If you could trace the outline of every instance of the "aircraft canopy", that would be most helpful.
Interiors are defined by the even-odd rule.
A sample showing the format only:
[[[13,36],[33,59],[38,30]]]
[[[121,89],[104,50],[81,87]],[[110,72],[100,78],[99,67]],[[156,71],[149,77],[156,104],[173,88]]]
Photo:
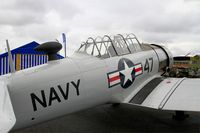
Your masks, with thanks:
[[[137,52],[141,51],[141,45],[137,38],[134,34],[129,34],[125,36],[118,34],[117,36],[111,37],[107,35],[106,35],[103,37],[98,37],[94,39],[95,38],[90,37],[87,41],[82,43],[80,48],[79,48],[78,52],[84,53],[101,58],[106,58],[123,55]]]

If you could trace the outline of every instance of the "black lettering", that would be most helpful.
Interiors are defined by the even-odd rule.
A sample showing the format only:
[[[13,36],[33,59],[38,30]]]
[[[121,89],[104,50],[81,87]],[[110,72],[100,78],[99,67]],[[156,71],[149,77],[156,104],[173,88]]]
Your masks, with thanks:
[[[149,62],[147,58],[146,61],[144,69],[146,71],[149,73]]]
[[[50,90],[49,102],[49,106],[51,106],[53,100],[57,100],[58,102],[62,102],[61,101],[57,93],[53,87],[51,87]]]
[[[53,101],[56,100],[57,100],[60,104],[61,100],[54,87],[51,87],[50,89],[49,100],[49,104],[47,105],[46,98],[44,90],[41,90],[41,97],[38,97],[36,94],[32,93],[30,94],[32,102],[34,112],[35,111],[39,110],[38,109],[37,106],[38,102],[42,107],[46,108],[48,106],[51,106]],[[66,83],[66,90],[62,90],[64,89],[60,86],[62,85],[57,85],[58,88],[61,93],[61,94],[65,100],[68,100],[69,92],[69,87],[70,83]],[[80,94],[79,89],[80,83],[80,79],[78,79],[77,82],[71,81],[71,83],[76,90],[77,96],[81,95]]]
[[[80,95],[79,91],[80,79],[76,82],[78,83],[74,83],[74,81],[71,82],[72,85],[76,88],[77,96]]]
[[[67,83],[66,86],[66,91],[65,93],[60,85],[58,85],[58,87],[64,99],[67,100],[68,99],[69,87],[69,83]]]
[[[149,72],[147,73],[152,72],[153,68],[153,58],[148,58],[150,59],[146,59],[146,62],[144,67],[144,71],[145,71]],[[150,64],[150,62],[151,62],[151,63]]]
[[[153,68],[153,58],[149,58],[149,61],[151,61],[151,68],[150,72],[152,72]]]
[[[44,107],[44,108],[48,106],[47,105],[45,95],[44,90],[41,90],[42,101],[40,98],[39,98],[33,93],[29,94],[31,95],[31,98],[34,112],[35,111],[37,111],[37,109],[36,100],[39,104],[40,102],[40,105]]]

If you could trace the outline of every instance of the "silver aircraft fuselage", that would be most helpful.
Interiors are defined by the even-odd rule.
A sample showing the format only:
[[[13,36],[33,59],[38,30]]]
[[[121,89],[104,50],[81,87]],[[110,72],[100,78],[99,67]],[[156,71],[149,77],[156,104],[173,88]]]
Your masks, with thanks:
[[[163,68],[166,67],[167,57],[171,61],[171,55],[166,48],[165,52],[160,47],[153,47],[149,45],[150,49],[134,53],[103,59],[89,55],[76,52],[72,57],[54,61],[51,61],[47,64],[17,72],[3,77],[7,84],[8,90],[16,119],[16,123],[13,129],[18,129],[58,117],[67,114],[99,105],[109,103],[122,103],[126,101],[128,97],[133,97],[139,90],[142,86],[155,77],[159,73],[161,73]],[[134,70],[133,76],[130,80],[130,75],[119,79],[121,73],[127,73],[131,66]],[[130,88],[127,87],[126,82],[130,82]]]

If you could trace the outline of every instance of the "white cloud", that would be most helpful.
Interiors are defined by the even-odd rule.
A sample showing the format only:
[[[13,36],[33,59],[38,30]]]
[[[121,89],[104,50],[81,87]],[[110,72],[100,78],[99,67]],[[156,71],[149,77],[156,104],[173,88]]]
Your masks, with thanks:
[[[96,36],[106,34],[113,34],[134,32],[142,42],[165,44],[172,51],[174,55],[185,54],[189,51],[200,49],[200,45],[198,44],[200,41],[199,34],[200,36],[200,2],[196,0],[140,0],[86,0],[82,1],[78,0],[60,0],[56,1],[50,0],[44,0],[40,1],[32,0],[2,0],[0,7],[0,45],[1,43],[0,52],[3,48],[7,37],[11,42],[11,47],[15,47],[33,40],[40,42],[51,40],[56,38],[60,38],[60,34],[63,32],[67,33],[68,43],[68,48],[74,49],[89,36]]]

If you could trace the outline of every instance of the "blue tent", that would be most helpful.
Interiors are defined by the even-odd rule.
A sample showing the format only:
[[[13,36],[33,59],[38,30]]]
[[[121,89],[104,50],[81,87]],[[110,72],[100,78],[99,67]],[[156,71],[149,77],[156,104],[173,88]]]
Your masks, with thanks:
[[[48,56],[43,52],[38,52],[33,49],[39,45],[37,42],[33,41],[34,42],[31,42],[15,49],[11,50],[12,57],[14,62],[15,69],[18,71],[24,69],[32,67],[46,63],[47,63],[48,59]],[[7,52],[0,55],[0,75],[6,74],[10,72],[10,70],[8,60],[8,54]],[[60,59],[64,58],[61,55],[57,54],[58,58]]]

